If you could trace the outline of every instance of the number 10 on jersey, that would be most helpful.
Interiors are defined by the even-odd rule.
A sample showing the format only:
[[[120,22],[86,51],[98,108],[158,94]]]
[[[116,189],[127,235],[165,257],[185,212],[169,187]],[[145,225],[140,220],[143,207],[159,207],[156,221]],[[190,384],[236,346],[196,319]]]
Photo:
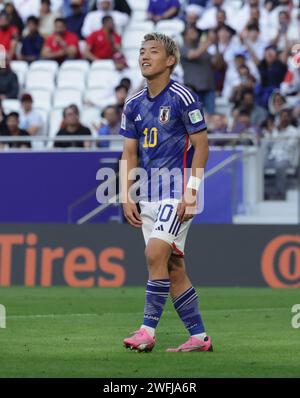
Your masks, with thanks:
[[[154,127],[149,130],[150,129],[146,128],[144,129],[143,133],[145,137],[144,138],[143,148],[152,148],[156,146],[157,144],[157,136],[158,132],[157,128]]]

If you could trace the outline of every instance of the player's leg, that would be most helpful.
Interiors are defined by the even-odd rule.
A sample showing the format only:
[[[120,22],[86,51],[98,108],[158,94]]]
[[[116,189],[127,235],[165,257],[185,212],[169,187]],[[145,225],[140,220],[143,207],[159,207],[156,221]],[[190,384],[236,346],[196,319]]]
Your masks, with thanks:
[[[183,258],[173,255],[169,259],[168,267],[171,285],[170,287],[170,291],[174,307],[190,335],[190,337],[188,341],[176,349],[169,349],[170,352],[189,351],[205,351],[212,350],[212,346],[210,337],[206,335],[205,328],[199,308],[199,302],[197,293],[191,283],[186,271],[185,263]]]
[[[143,222],[143,232],[146,244],[145,254],[147,262],[149,274],[149,278],[147,282],[143,324],[140,329],[124,340],[124,345],[132,349],[136,349],[140,351],[151,351],[155,344],[155,330],[162,314],[165,303],[169,294],[169,290],[170,284],[168,270],[168,262],[172,249],[169,244],[162,240],[150,237],[157,216],[154,205],[146,202],[141,204],[141,215]]]
[[[161,316],[169,294],[170,284],[168,269],[168,262],[172,249],[169,244],[162,240],[155,238],[150,238],[146,247],[145,254],[148,266],[149,278],[147,283],[145,304],[144,311],[144,319],[142,327],[146,329],[151,336],[155,336],[155,331]]]

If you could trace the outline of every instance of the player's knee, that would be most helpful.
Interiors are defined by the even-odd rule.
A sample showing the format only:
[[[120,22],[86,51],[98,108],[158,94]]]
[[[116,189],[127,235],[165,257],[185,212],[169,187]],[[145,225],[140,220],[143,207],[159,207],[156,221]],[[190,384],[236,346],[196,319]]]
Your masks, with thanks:
[[[162,261],[163,261],[162,254],[158,249],[152,246],[153,247],[146,247],[145,251],[145,255],[147,262],[147,263],[150,268],[154,268],[161,265]]]

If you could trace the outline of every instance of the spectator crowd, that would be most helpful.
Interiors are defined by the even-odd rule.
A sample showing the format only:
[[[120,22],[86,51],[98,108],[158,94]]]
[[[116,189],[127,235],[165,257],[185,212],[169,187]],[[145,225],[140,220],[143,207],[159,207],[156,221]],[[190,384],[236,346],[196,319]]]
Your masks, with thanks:
[[[297,140],[299,136],[300,110],[300,0],[149,0],[145,18],[158,26],[161,21],[171,21],[183,27],[182,31],[174,30],[174,37],[180,46],[181,62],[174,75],[198,94],[204,106],[210,136],[230,133],[239,137],[246,132],[256,140],[263,138],[272,139],[266,147],[265,166],[276,168],[277,195],[281,197],[285,190],[287,169],[299,167],[299,154],[297,150]],[[126,96],[133,93],[137,88],[129,78],[129,63],[123,50],[122,37],[130,25],[133,29],[136,23],[132,19],[133,3],[126,0],[0,0],[0,44],[7,54],[5,64],[0,70],[0,99],[17,98],[21,99],[22,111],[19,115],[12,112],[8,116],[0,106],[0,135],[41,135],[41,121],[33,109],[30,94],[20,92],[17,77],[10,67],[10,61],[21,60],[31,63],[37,60],[54,60],[61,64],[66,60],[86,59],[90,61],[111,59],[114,63],[118,80],[114,86],[115,103],[108,103],[101,111],[102,122],[95,127],[99,135],[117,134],[120,123],[121,113]],[[90,130],[80,123],[80,109],[74,105],[64,108],[62,122],[58,135],[78,134],[83,135],[91,134]],[[225,145],[232,141],[217,138],[211,142],[215,145]],[[75,145],[56,142],[55,147]],[[76,145],[89,147],[90,142],[83,142]],[[110,143],[103,141],[102,146],[107,147]]]

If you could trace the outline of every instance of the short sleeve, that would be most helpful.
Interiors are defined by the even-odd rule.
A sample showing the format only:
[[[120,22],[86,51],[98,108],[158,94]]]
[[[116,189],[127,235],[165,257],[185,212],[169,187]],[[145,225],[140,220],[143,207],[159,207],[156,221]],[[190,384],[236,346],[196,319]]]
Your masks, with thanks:
[[[187,132],[190,134],[196,133],[205,130],[207,128],[204,116],[202,105],[199,99],[195,96],[193,102],[186,102],[182,105],[181,114],[182,120],[185,126]]]
[[[34,112],[31,116],[30,121],[31,126],[37,126],[41,127],[43,125],[43,121],[42,118],[39,113]]]
[[[133,120],[133,115],[131,110],[129,106],[125,105],[122,115],[121,124],[120,134],[128,138],[138,139],[139,138],[137,129]]]
[[[180,8],[180,4],[179,0],[172,0],[171,5],[173,7]]]
[[[154,13],[155,9],[154,11],[153,2],[150,0],[149,1],[149,2],[147,10],[148,13]]]

